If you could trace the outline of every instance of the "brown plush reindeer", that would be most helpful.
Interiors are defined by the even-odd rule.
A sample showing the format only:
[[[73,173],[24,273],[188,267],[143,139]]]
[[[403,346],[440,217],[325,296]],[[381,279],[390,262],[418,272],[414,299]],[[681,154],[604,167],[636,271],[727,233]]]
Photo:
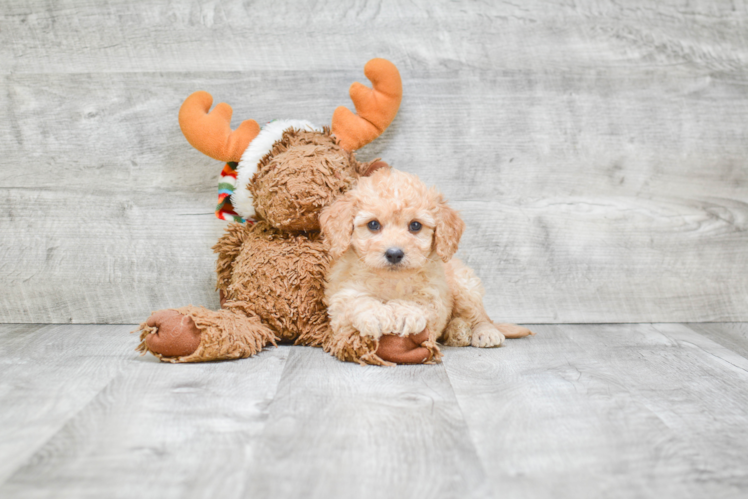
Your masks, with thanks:
[[[333,114],[331,130],[302,120],[274,121],[262,128],[253,120],[244,121],[234,132],[230,129],[231,107],[224,103],[219,104],[208,114],[213,99],[207,92],[197,92],[186,99],[179,112],[180,126],[189,143],[206,155],[226,163],[219,186],[218,217],[235,220],[213,248],[217,254],[217,285],[221,298],[221,309],[217,311],[192,306],[156,311],[141,326],[140,353],[151,352],[162,361],[189,362],[242,358],[254,355],[268,343],[275,344],[277,340],[322,347],[343,360],[380,364],[409,361],[408,353],[418,348],[424,336],[402,339],[389,336],[377,342],[369,342],[355,335],[348,339],[332,339],[323,294],[324,280],[330,260],[320,233],[319,212],[353,185],[359,177],[387,165],[379,161],[359,163],[352,152],[380,136],[397,114],[402,94],[402,86],[398,70],[391,62],[374,58],[365,65],[365,74],[372,83],[373,89],[355,82],[349,90],[358,114],[340,106]]]

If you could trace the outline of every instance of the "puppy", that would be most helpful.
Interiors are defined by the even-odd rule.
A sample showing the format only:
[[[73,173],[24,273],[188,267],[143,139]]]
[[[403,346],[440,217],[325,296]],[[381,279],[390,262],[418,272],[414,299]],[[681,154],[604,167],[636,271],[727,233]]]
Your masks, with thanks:
[[[453,257],[464,229],[464,223],[456,211],[448,206],[440,192],[426,187],[416,176],[388,168],[380,168],[369,177],[360,178],[358,184],[321,213],[321,227],[328,244],[333,261],[328,277],[325,293],[333,335],[346,334],[352,330],[377,342],[387,336],[410,337],[420,344],[426,338],[450,346],[494,347],[500,345],[506,337],[516,338],[533,334],[528,329],[514,325],[493,323],[485,311],[482,299],[484,291],[480,280],[471,269]],[[428,359],[428,352],[423,348],[409,356],[389,360],[399,362],[422,362]]]

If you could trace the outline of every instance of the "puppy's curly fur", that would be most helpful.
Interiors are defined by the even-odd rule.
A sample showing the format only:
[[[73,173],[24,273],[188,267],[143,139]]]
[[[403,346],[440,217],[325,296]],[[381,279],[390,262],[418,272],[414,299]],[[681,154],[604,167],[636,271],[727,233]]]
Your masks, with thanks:
[[[500,345],[506,337],[521,337],[533,334],[528,329],[514,325],[492,323],[483,306],[484,291],[480,280],[471,269],[453,257],[464,229],[464,223],[457,212],[448,206],[442,194],[425,186],[416,176],[388,168],[382,168],[369,177],[360,179],[357,185],[323,211],[320,220],[333,262],[327,277],[325,294],[333,334],[350,336],[353,332],[375,341],[387,334],[406,336],[429,330],[431,338],[449,346],[491,347]]]

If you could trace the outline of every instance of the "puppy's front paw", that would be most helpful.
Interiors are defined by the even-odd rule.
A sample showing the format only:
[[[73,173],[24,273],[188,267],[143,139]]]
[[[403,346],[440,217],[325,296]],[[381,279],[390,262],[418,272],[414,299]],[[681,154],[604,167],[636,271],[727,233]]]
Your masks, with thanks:
[[[471,345],[474,347],[486,348],[484,347],[495,347],[501,345],[505,338],[501,332],[490,323],[482,323],[473,328],[472,334]]]
[[[392,318],[385,312],[378,309],[373,309],[359,314],[353,321],[353,326],[359,331],[361,335],[370,337],[374,339],[379,339],[385,333],[390,333],[392,329]]]
[[[424,331],[427,325],[427,319],[420,308],[416,307],[412,307],[402,304],[398,304],[394,310],[394,328],[391,333],[395,333],[404,336],[414,335]]]
[[[414,335],[421,332],[426,329],[427,322],[425,317],[418,315],[409,315],[398,319],[399,319],[397,327],[398,333],[402,336]]]

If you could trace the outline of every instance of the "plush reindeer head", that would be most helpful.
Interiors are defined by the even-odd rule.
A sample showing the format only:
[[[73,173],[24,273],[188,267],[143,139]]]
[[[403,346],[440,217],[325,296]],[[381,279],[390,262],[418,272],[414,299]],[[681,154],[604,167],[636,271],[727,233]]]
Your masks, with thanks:
[[[278,229],[290,231],[319,231],[319,212],[338,196],[348,190],[359,176],[369,174],[385,163],[380,162],[358,163],[353,152],[380,136],[397,114],[402,94],[402,86],[398,69],[385,59],[373,59],[366,64],[364,72],[373,85],[371,89],[357,82],[351,85],[349,92],[356,109],[357,115],[340,105],[333,114],[332,128],[316,126],[304,120],[275,120],[262,128],[253,120],[245,120],[235,131],[230,128],[232,108],[221,102],[209,113],[213,100],[208,92],[200,91],[189,96],[180,108],[179,121],[183,133],[192,146],[210,157],[226,162],[219,185],[219,203],[216,213],[219,218],[241,221],[255,219],[264,220]]]

